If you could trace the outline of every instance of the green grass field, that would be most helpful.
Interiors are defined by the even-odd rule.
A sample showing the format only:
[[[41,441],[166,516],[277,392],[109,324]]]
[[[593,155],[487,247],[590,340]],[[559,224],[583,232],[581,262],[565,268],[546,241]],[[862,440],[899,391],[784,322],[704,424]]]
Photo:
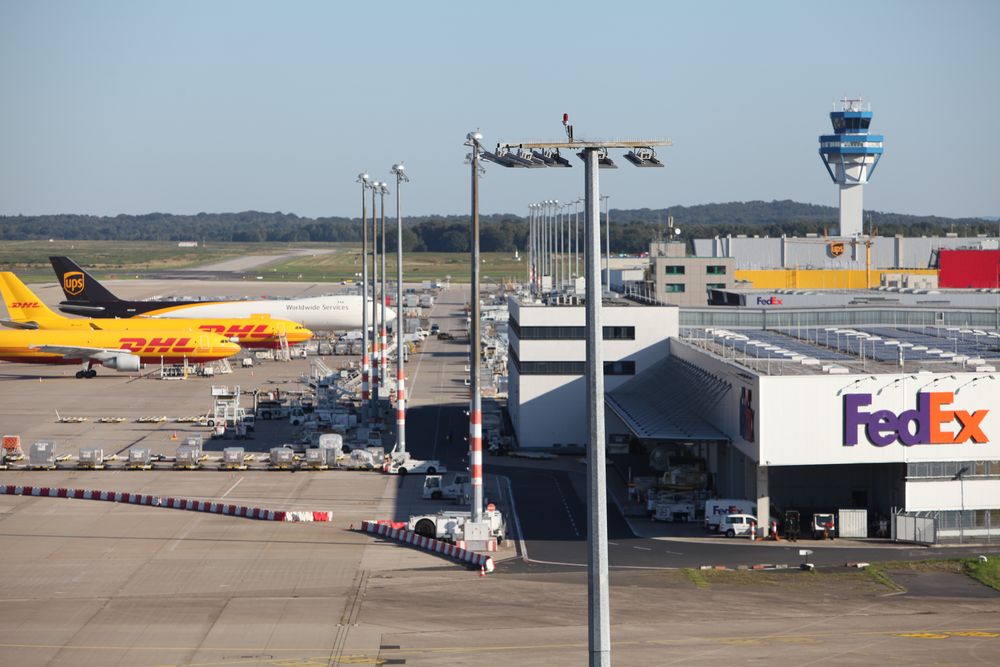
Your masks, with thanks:
[[[54,241],[5,241],[0,248],[0,268],[15,272],[26,282],[50,281],[55,278],[47,257],[55,255],[66,255],[96,275],[103,277],[124,277],[139,275],[145,271],[159,269],[190,267],[248,254],[261,254],[280,253],[287,249],[285,245],[265,244],[210,244],[208,248],[179,248],[175,242],[95,241],[52,240]]]
[[[353,246],[338,252],[317,257],[292,259],[275,264],[260,272],[268,280],[335,281],[356,279],[361,271],[361,246]],[[434,280],[469,283],[470,278],[470,259],[468,253],[421,253],[411,252],[404,255],[404,282]],[[517,262],[510,253],[482,253],[481,274],[483,281],[524,280],[525,264],[523,260]],[[387,273],[391,279],[396,275],[396,254],[389,252],[386,258]]]
[[[360,273],[360,244],[341,243],[319,244],[231,243],[210,244],[207,248],[180,248],[173,242],[95,241],[75,241],[56,240],[50,241],[7,241],[0,248],[0,270],[14,271],[26,282],[46,282],[55,279],[48,258],[52,255],[67,255],[98,277],[111,278],[141,278],[146,272],[166,269],[193,268],[239,256],[281,254],[297,248],[335,248],[336,252],[314,257],[287,259],[246,272],[246,276],[262,276],[265,280],[282,281],[333,282],[356,279]],[[404,258],[404,281],[411,282],[433,280],[469,283],[469,255],[465,253],[408,253]],[[484,282],[524,279],[525,263],[506,253],[482,253],[481,275]],[[395,254],[390,252],[385,259],[389,277],[394,278],[396,271]]]

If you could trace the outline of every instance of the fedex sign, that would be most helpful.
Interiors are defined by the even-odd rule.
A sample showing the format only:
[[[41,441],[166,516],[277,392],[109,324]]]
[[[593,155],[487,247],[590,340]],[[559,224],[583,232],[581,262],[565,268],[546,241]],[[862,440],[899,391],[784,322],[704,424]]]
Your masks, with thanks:
[[[880,448],[897,442],[906,446],[921,444],[941,444],[986,443],[990,442],[982,430],[982,422],[990,410],[969,411],[948,409],[954,398],[953,392],[918,392],[916,409],[904,410],[898,415],[889,410],[865,410],[872,402],[872,394],[844,394],[844,429],[843,446],[857,445],[859,431],[862,427],[868,442]],[[947,428],[958,425],[957,433]]]
[[[757,305],[783,305],[783,300],[776,297],[772,296],[767,298],[761,297],[757,297],[756,300]]]

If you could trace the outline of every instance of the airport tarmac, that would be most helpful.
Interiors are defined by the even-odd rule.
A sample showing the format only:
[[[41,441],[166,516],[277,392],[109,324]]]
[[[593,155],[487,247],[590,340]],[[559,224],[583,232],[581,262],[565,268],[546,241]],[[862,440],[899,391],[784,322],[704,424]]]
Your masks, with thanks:
[[[417,476],[401,480],[371,472],[75,471],[0,471],[0,482],[149,493],[283,509],[332,511],[332,523],[280,523],[106,502],[0,496],[0,551],[6,558],[0,574],[0,664],[61,666],[272,665],[283,667],[359,664],[460,665],[506,662],[521,665],[579,665],[587,658],[586,572],[581,568],[502,563],[486,578],[448,561],[350,530],[365,518],[382,518],[423,505],[412,500]],[[997,596],[971,597],[965,587],[944,582],[900,595],[858,572],[733,574],[732,581],[672,571],[634,569],[611,572],[613,660],[618,664],[739,664],[868,665],[890,661],[904,665],[1000,663],[1000,607]],[[93,416],[189,415],[208,410],[211,384],[294,388],[309,359],[287,363],[270,362],[224,376],[173,381],[134,379],[108,370],[92,380],[76,380],[69,368],[0,364],[0,431],[21,433],[25,441],[52,438],[65,454],[100,443],[110,453],[136,442],[169,455],[188,433],[206,434],[207,429],[171,424],[94,424]],[[436,447],[443,433],[459,433],[464,400],[462,342],[433,341],[411,358],[413,406],[425,411],[407,433],[416,448]],[[277,424],[263,422],[254,441],[205,442],[208,451],[234,444],[263,451],[287,436]],[[462,304],[458,290],[441,302],[441,316]],[[54,410],[63,415],[92,417],[82,424],[56,424]],[[455,441],[441,457],[456,459],[463,444]],[[519,507],[523,516],[540,508]]]

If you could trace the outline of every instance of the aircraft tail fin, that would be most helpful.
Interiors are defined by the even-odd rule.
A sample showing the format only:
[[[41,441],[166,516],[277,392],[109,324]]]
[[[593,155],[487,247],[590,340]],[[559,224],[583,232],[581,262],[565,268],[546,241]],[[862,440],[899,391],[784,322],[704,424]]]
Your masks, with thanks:
[[[16,323],[24,323],[33,322],[41,325],[63,323],[67,318],[54,312],[23,283],[13,272],[0,272],[0,293],[8,311],[11,320]]]
[[[115,302],[120,300],[88,273],[69,258],[56,256],[49,258],[67,300],[88,303]]]

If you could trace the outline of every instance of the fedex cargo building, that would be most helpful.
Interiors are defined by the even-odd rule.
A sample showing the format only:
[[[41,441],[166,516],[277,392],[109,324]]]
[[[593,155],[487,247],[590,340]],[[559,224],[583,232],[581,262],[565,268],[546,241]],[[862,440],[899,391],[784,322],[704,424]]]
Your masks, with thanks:
[[[704,485],[693,493],[757,500],[759,526],[769,527],[771,511],[799,510],[804,520],[815,511],[866,510],[869,524],[895,516],[934,521],[935,539],[1000,534],[1000,308],[850,306],[835,308],[685,309],[604,303],[606,446],[610,458],[636,474],[667,473],[694,466],[706,473]],[[574,441],[585,447],[582,306],[512,302],[510,306],[510,353],[508,406],[520,448],[559,452]]]
[[[959,353],[936,359],[920,354],[929,349],[942,353],[944,345],[910,353],[921,360],[880,361],[879,347],[885,347],[886,336],[841,336],[841,346],[854,345],[855,355],[836,360],[808,357],[807,335],[814,341],[818,332],[779,333],[723,330],[687,331],[688,336],[671,340],[671,354],[696,367],[727,387],[714,406],[704,409],[703,418],[726,437],[705,448],[718,493],[758,499],[759,525],[769,525],[769,508],[812,510],[867,509],[869,519],[897,514],[935,518],[938,538],[1000,535],[1000,373],[980,355],[970,367]],[[815,346],[820,358],[835,345]],[[980,353],[989,352],[981,342]]]

